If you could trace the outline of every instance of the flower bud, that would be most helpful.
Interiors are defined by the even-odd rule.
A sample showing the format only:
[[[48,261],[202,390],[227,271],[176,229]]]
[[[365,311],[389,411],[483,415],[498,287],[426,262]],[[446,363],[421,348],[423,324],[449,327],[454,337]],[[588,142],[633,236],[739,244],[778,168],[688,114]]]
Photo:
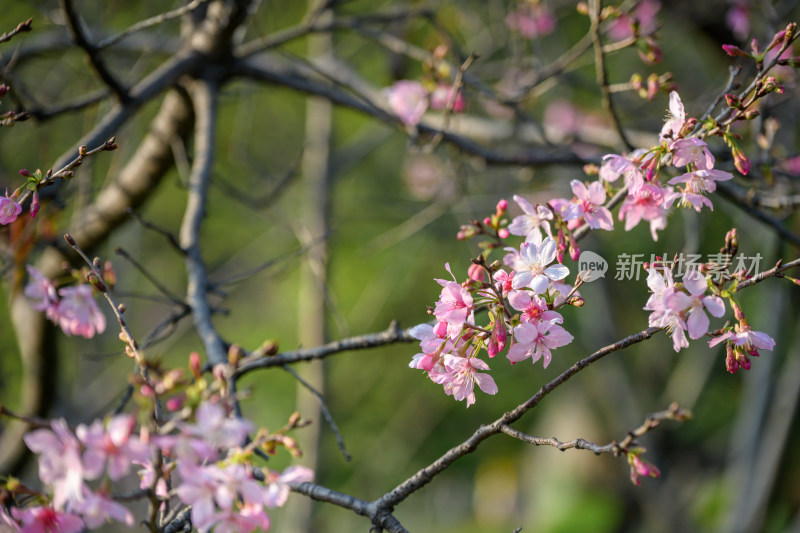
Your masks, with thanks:
[[[191,352],[189,356],[189,367],[191,372],[195,379],[199,379],[202,374],[200,357],[197,352]]]
[[[722,48],[729,56],[734,57],[746,57],[748,58],[753,57],[736,46],[735,45],[723,44]]]
[[[729,94],[725,94],[725,97],[727,105],[732,108],[739,109],[741,108],[741,98],[736,95],[728,93]]]
[[[485,275],[484,269],[482,265],[473,263],[468,269],[468,277],[473,280],[477,281],[482,282],[484,281]]]
[[[505,212],[508,208],[508,204],[507,200],[503,199],[502,199],[496,204],[496,209],[498,216]]]
[[[498,237],[502,238],[500,239],[505,239],[509,237],[510,234],[507,228],[500,228],[497,233],[498,233]]]

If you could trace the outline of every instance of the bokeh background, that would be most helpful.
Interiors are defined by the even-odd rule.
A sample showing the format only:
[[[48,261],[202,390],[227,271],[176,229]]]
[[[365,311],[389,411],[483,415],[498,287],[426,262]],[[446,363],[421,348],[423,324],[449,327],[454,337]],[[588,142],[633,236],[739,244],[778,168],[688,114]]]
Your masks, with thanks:
[[[478,247],[454,238],[461,224],[490,214],[498,200],[520,195],[536,203],[570,195],[569,180],[586,178],[580,165],[497,166],[405,130],[350,109],[332,107],[325,239],[328,259],[326,292],[309,291],[307,230],[311,195],[302,156],[309,139],[309,97],[294,90],[244,81],[229,83],[222,94],[217,156],[202,245],[210,276],[224,293],[214,300],[229,312],[213,320],[224,337],[252,350],[272,339],[285,351],[304,346],[304,328],[323,328],[327,340],[383,330],[395,319],[405,328],[427,320],[426,307],[436,301],[447,261],[461,278]],[[558,389],[515,427],[536,436],[609,443],[674,401],[694,412],[692,421],[666,424],[640,441],[663,476],[633,487],[624,459],[529,445],[495,436],[403,503],[395,514],[410,531],[460,532],[535,531],[541,532],[800,531],[800,427],[796,410],[800,389],[799,287],[772,279],[741,295],[751,325],[776,339],[776,351],[763,353],[749,372],[726,373],[723,349],[696,342],[677,355],[664,334],[606,358]],[[762,256],[761,270],[799,251],[729,200],[714,197],[714,212],[674,211],[655,244],[643,223],[631,231],[593,232],[580,244],[610,261],[608,276],[581,289],[587,305],[564,311],[565,325],[576,341],[555,351],[552,365],[509,364],[503,356],[489,362],[500,394],[478,394],[477,404],[467,409],[407,365],[417,346],[405,344],[332,356],[324,362],[324,396],[353,459],[345,462],[328,427],[312,414],[319,431],[297,436],[311,450],[318,438],[317,483],[369,500],[378,497],[504,412],[520,403],[568,366],[600,347],[647,327],[645,275],[637,281],[613,279],[619,254],[716,253],[730,227],[739,228],[742,253]],[[528,147],[524,132],[543,128],[547,139],[591,160],[619,149],[599,100],[591,54],[584,54],[559,76],[520,95],[514,92],[586,34],[589,19],[571,2],[540,2],[556,17],[553,31],[527,40],[504,21],[519,5],[511,1],[464,1],[452,2],[337,1],[336,15],[429,7],[434,16],[371,26],[428,51],[445,44],[453,62],[473,51],[480,56],[468,72],[498,92],[516,100],[531,122],[506,120],[510,113],[468,83],[466,113],[452,118],[454,126],[484,120],[486,136],[499,151]],[[764,41],[799,14],[794,2],[659,2],[657,35],[664,62],[646,65],[632,48],[609,57],[610,82],[624,84],[635,74],[671,73],[690,115],[699,116],[726,85],[729,65],[739,62],[721,52],[720,43],[746,44],[753,35]],[[4,66],[14,57],[13,79],[43,107],[70,101],[100,87],[80,50],[65,46],[66,30],[56,1],[4,0],[0,20],[4,31],[33,15],[35,29],[1,49]],[[91,341],[59,336],[52,416],[64,416],[74,425],[107,414],[119,401],[133,364],[123,356],[110,313],[108,331]],[[182,260],[159,233],[144,228],[132,218],[95,254],[113,261],[131,329],[145,339],[173,309],[139,271],[113,251],[121,246],[172,291],[182,295],[186,283]],[[19,168],[47,168],[110,109],[108,101],[77,111],[0,130],[0,187],[17,187]],[[128,159],[159,107],[154,100],[116,133],[120,150],[93,158],[40,214],[50,221],[52,239]],[[421,62],[389,50],[363,31],[336,31],[324,47],[375,88],[426,75]],[[740,131],[755,163],[796,154],[798,104],[794,73],[780,73],[787,91],[762,109],[762,118]],[[273,369],[251,373],[240,385],[250,393],[243,410],[255,423],[277,429],[294,409],[315,403],[288,372]],[[105,54],[122,80],[134,81],[161,63],[179,45],[179,21],[171,21],[134,36]],[[142,218],[175,233],[181,222],[191,146],[175,145],[176,167],[139,211]],[[99,39],[165,9],[165,2],[141,0],[126,2],[77,2],[87,27]],[[636,145],[652,143],[665,115],[668,94],[662,90],[651,102],[627,90],[613,96]],[[303,1],[262,1],[246,28],[243,42],[299,23],[309,8]],[[0,305],[0,402],[14,409],[20,393],[20,362],[6,307]],[[146,352],[172,366],[186,366],[189,352],[203,349],[187,319],[162,332]],[[331,505],[313,504],[310,531],[343,532],[367,530],[365,519]],[[781,124],[769,151],[755,146],[769,116]],[[272,513],[276,532],[300,526],[291,507]],[[279,48],[288,57],[305,57],[314,46],[304,36]],[[729,17],[732,9],[746,9],[749,31],[737,33]],[[795,179],[787,173],[774,172],[775,191],[789,190]],[[733,168],[721,142],[711,142],[723,168]],[[757,163],[755,177],[735,179],[746,190],[765,173]],[[15,266],[6,256],[2,270],[8,279]],[[324,324],[308,307],[322,305]],[[788,217],[785,225],[798,232],[797,217]],[[290,464],[287,457],[277,456],[272,467]],[[511,125],[504,133],[491,128],[500,122]],[[36,475],[31,460],[22,475]]]

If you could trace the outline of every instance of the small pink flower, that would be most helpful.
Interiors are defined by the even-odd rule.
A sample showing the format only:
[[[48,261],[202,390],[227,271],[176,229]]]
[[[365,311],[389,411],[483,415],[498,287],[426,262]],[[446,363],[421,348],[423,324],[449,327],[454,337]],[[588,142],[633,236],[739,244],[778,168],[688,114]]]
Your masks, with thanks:
[[[505,349],[508,333],[505,322],[501,311],[499,315],[495,320],[493,326],[491,335],[486,347],[488,356],[492,358]]]
[[[726,12],[725,19],[725,25],[729,28],[736,38],[742,41],[748,37],[750,29],[750,16],[748,7],[746,2],[740,1],[735,4]]]
[[[672,162],[674,166],[679,167],[686,166],[692,163],[696,165],[697,169],[703,169],[708,170],[712,169],[715,161],[714,157],[710,152],[706,143],[700,139],[694,138],[684,138],[676,141],[670,146],[673,153],[673,158]]]
[[[539,5],[521,4],[517,10],[509,12],[505,19],[506,24],[510,29],[518,31],[523,38],[530,39],[552,33],[556,25],[556,20],[552,13],[543,5]]]
[[[674,311],[686,314],[687,318],[686,322],[689,335],[691,339],[699,339],[707,333],[710,323],[704,309],[716,317],[722,317],[725,312],[724,302],[720,296],[705,296],[708,286],[706,278],[697,271],[691,270],[685,274],[683,280],[684,286],[689,294],[679,291],[675,291],[666,298],[665,305]]]
[[[625,219],[625,230],[628,231],[634,227],[642,220],[649,221],[651,234],[654,241],[658,241],[657,230],[666,228],[667,201],[672,191],[671,187],[663,188],[654,183],[646,183],[633,193],[628,195],[620,209],[618,217],[620,221]]]
[[[613,219],[610,211],[602,205],[606,199],[606,193],[601,182],[597,181],[591,183],[587,189],[586,185],[578,180],[571,180],[571,186],[572,190],[579,202],[573,203],[568,216],[564,218],[568,220],[574,219],[583,218],[589,227],[593,229],[613,230]]]
[[[723,181],[732,179],[733,175],[725,171],[713,170],[698,170],[681,175],[671,179],[668,183],[672,185],[682,183],[686,184],[682,190],[669,194],[667,198],[667,203],[670,203],[676,199],[680,198],[680,205],[688,207],[689,205],[699,212],[704,204],[713,210],[713,205],[709,199],[705,197],[705,193],[714,192],[716,189],[716,181]]]
[[[522,210],[524,214],[514,218],[508,228],[509,233],[519,236],[524,236],[527,242],[533,242],[540,245],[542,238],[542,229],[547,235],[551,235],[550,225],[548,221],[553,219],[553,214],[550,209],[542,205],[533,206],[527,200],[515,194],[513,198]]]
[[[52,281],[45,277],[36,269],[28,264],[27,269],[30,276],[30,282],[25,286],[24,295],[33,301],[32,306],[36,311],[45,311],[49,319],[54,320],[57,315],[58,298],[55,286]]]
[[[479,388],[485,393],[492,395],[496,394],[498,389],[492,377],[488,374],[477,372],[481,370],[489,370],[489,365],[482,360],[475,357],[469,358],[448,354],[444,358],[444,366],[447,372],[447,379],[441,381],[447,394],[452,395],[456,401],[466,400],[467,407],[475,403],[474,386],[477,382]]]
[[[136,418],[132,415],[117,415],[109,421],[105,430],[101,421],[97,420],[90,426],[80,424],[76,429],[76,434],[85,447],[83,458],[85,466],[92,478],[100,477],[107,463],[109,477],[116,481],[128,473],[133,462],[146,463],[151,457],[151,448],[132,433],[136,423]]]
[[[391,87],[384,89],[383,93],[387,100],[391,109],[401,120],[405,125],[417,125],[428,108],[428,93],[425,89],[419,82],[407,80],[399,80]]]
[[[6,191],[6,195],[4,197],[0,197],[0,225],[6,225],[14,222],[19,214],[21,213],[22,209],[21,205],[8,196],[8,191]]]
[[[447,323],[448,327],[448,336],[453,339],[457,338],[464,325],[471,315],[473,307],[473,300],[472,295],[457,282],[456,282],[448,263],[445,267],[453,277],[454,281],[436,280],[443,288],[439,299],[436,304],[434,314],[439,321]]]
[[[314,474],[312,470],[303,466],[295,465],[287,468],[281,473],[269,469],[265,483],[269,483],[264,492],[264,505],[271,508],[283,506],[287,500],[290,490],[289,483],[297,483],[310,482],[313,480]]]
[[[667,304],[677,291],[674,285],[671,271],[666,269],[663,274],[656,268],[650,268],[647,280],[647,284],[652,293],[645,305],[644,310],[652,311],[648,320],[650,327],[666,328],[672,338],[674,351],[678,352],[689,345],[685,335],[687,326],[680,314]]]
[[[531,243],[523,243],[520,248],[520,263],[512,283],[514,289],[529,287],[537,294],[543,293],[547,288],[551,280],[555,281],[563,279],[569,274],[569,270],[564,265],[558,264],[548,266],[556,258],[556,243],[552,237],[547,237],[540,246]]]
[[[544,299],[536,295],[532,295],[527,291],[512,291],[508,296],[508,300],[511,306],[515,309],[522,312],[520,319],[523,322],[527,322],[535,324],[541,321],[551,322],[560,324],[563,323],[563,317],[556,311],[549,310],[547,303]]]
[[[65,335],[80,335],[86,338],[92,338],[95,334],[102,333],[106,326],[106,320],[93,297],[91,287],[87,285],[72,286],[59,289],[60,300],[56,311],[58,323]]]
[[[51,429],[37,429],[25,435],[23,439],[29,449],[38,454],[39,476],[43,483],[53,486],[54,490],[53,505],[57,508],[62,508],[66,503],[80,501],[82,497],[83,480],[92,476],[86,470],[81,459],[81,452],[78,440],[62,418],[51,421]]]
[[[540,321],[536,324],[524,322],[515,327],[514,335],[517,342],[510,348],[507,357],[513,364],[530,357],[533,363],[537,362],[540,358],[543,359],[543,367],[547,368],[552,358],[551,350],[571,343],[573,339],[572,335],[554,322]]]
[[[463,111],[465,107],[465,103],[463,94],[460,90],[453,98],[454,87],[444,83],[439,83],[430,96],[430,105],[433,110],[444,110],[449,108],[451,100],[453,100],[452,111],[457,113]]]
[[[72,514],[55,510],[54,508],[45,506],[38,506],[21,509],[16,507],[11,508],[11,513],[14,518],[22,522],[23,526],[20,531],[24,533],[78,533],[84,530],[84,523],[80,518]]]
[[[80,514],[89,529],[95,529],[106,523],[109,519],[124,523],[130,527],[134,525],[134,518],[132,513],[124,506],[110,499],[105,493],[101,492],[94,493],[84,486],[83,497],[82,501],[75,505],[72,510]]]
[[[657,24],[656,16],[661,7],[659,0],[644,0],[637,4],[630,16],[625,14],[616,19],[608,28],[609,35],[614,39],[621,40],[634,36],[633,28],[634,20],[638,25],[639,35],[648,35],[655,31]]]
[[[655,478],[660,476],[661,474],[659,469],[653,465],[641,459],[640,453],[634,452],[628,452],[628,459],[631,469],[631,480],[636,486],[640,485],[640,477],[651,477]]]
[[[660,140],[677,140],[686,121],[686,116],[683,104],[677,92],[672,90],[669,99],[669,110],[668,117],[660,133]]]

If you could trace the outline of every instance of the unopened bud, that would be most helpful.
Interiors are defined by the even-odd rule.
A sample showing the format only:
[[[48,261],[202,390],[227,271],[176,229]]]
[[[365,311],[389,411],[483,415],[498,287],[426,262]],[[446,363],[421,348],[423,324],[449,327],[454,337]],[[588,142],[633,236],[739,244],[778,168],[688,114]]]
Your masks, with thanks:
[[[67,233],[67,234],[64,235],[64,240],[65,238],[66,242],[72,246],[74,246],[76,245],[76,241],[74,239],[71,235]]]
[[[120,303],[117,307],[117,309],[120,314],[124,314],[127,310],[127,308],[126,304],[122,303]]]
[[[741,108],[741,98],[736,95],[729,93],[725,95],[726,102],[729,107],[737,109]]]
[[[202,376],[200,356],[197,352],[191,352],[189,356],[189,367],[192,374],[197,380]]]
[[[267,356],[273,356],[278,353],[279,347],[277,343],[273,340],[269,340],[264,342],[261,347],[259,351]]]
[[[228,350],[228,359],[229,363],[234,369],[238,367],[238,364],[244,354],[243,350],[240,346],[236,344],[232,344]]]
[[[507,200],[503,199],[502,199],[497,203],[496,208],[496,209],[499,215],[503,213],[507,210],[508,206],[508,204]]]
[[[507,228],[500,228],[498,231],[498,235],[501,239],[505,239],[509,237],[510,234]]]
[[[742,118],[746,120],[751,120],[756,118],[761,115],[759,111],[755,109],[751,109],[742,114]]]
[[[722,48],[729,56],[734,57],[746,57],[748,58],[753,57],[736,46],[735,45],[723,44]]]
[[[0,84],[0,98],[1,98],[7,94],[9,90],[9,88],[8,86],[4,84]]]
[[[579,296],[574,296],[568,301],[568,305],[581,308],[585,305],[585,301],[583,297]]]
[[[299,412],[295,412],[290,415],[288,422],[289,427],[292,428],[297,427],[297,426],[301,420],[301,416]]]
[[[78,150],[79,154],[79,155],[83,157],[87,155],[88,151],[88,149],[86,145],[81,145]]]

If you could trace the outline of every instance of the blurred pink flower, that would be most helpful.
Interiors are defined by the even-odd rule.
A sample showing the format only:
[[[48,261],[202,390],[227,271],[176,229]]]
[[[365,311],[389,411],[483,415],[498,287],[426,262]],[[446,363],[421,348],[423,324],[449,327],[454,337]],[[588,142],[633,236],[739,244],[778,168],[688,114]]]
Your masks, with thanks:
[[[21,508],[13,507],[10,512],[14,518],[22,522],[24,526],[19,530],[23,533],[78,533],[84,530],[84,524],[82,520],[75,515],[64,512],[58,511],[51,507],[45,506],[39,506],[35,507]]]
[[[515,10],[508,13],[505,19],[506,24],[510,29],[518,31],[523,38],[530,39],[540,36],[548,35],[553,32],[556,26],[556,19],[547,7],[541,4],[537,5],[522,3]]]
[[[264,504],[268,507],[282,507],[288,498],[290,490],[288,483],[298,483],[309,482],[313,480],[314,474],[312,470],[306,467],[298,465],[294,465],[287,468],[281,473],[275,471],[269,470],[265,481],[268,485],[265,490],[264,495]]]
[[[79,285],[71,287],[64,287],[59,290],[60,301],[55,312],[57,322],[66,335],[80,335],[86,338],[91,338],[96,334],[102,333],[106,326],[106,320],[93,297],[91,287],[87,285]]]
[[[30,276],[30,281],[26,286],[24,292],[25,296],[32,300],[32,307],[38,311],[45,311],[48,317],[53,320],[56,315],[58,300],[57,292],[54,283],[40,273],[37,269],[28,264],[27,269]]]
[[[492,377],[488,374],[477,372],[481,370],[489,370],[489,365],[482,360],[475,357],[466,358],[447,353],[444,358],[444,366],[447,371],[447,378],[440,381],[448,395],[452,394],[455,400],[459,401],[466,400],[467,407],[475,403],[474,386],[477,382],[478,387],[486,394],[494,395],[499,391]]]
[[[91,473],[87,472],[81,459],[81,451],[79,442],[68,426],[64,418],[51,421],[51,429],[37,429],[25,435],[23,439],[29,449],[38,455],[39,476],[43,483],[53,486],[54,491],[53,504],[56,508],[62,508],[68,502],[76,502],[81,500],[84,479],[93,477]]]
[[[425,89],[419,82],[408,80],[400,80],[390,87],[383,90],[383,93],[387,100],[391,109],[400,119],[405,125],[416,125],[421,119],[428,107],[428,93]]]
[[[447,109],[453,96],[453,87],[444,83],[439,83],[430,96],[430,105],[433,110],[442,110]],[[452,109],[455,112],[462,112],[465,107],[465,103],[463,93],[459,90],[455,97]]]
[[[19,214],[21,213],[22,209],[21,205],[14,199],[8,197],[8,191],[6,191],[6,196],[0,196],[0,225],[6,225],[14,222]]]
[[[625,39],[633,36],[633,25],[636,21],[639,27],[638,32],[639,36],[646,36],[651,34],[657,29],[657,14],[661,6],[660,1],[656,0],[644,0],[639,2],[630,14],[624,14],[619,17],[609,25],[608,30],[609,35],[612,39],[619,40]]]
[[[750,16],[748,7],[746,2],[740,1],[733,5],[725,14],[725,23],[737,39],[743,41],[749,36],[750,28]]]
[[[132,434],[136,423],[136,418],[132,415],[123,414],[113,417],[104,429],[102,421],[96,420],[90,427],[82,424],[76,428],[76,434],[85,447],[83,459],[86,470],[91,473],[92,478],[99,477],[103,472],[107,464],[109,478],[113,480],[119,479],[128,473],[133,462],[144,463],[150,460],[152,451],[149,446],[141,441],[138,436]]]

